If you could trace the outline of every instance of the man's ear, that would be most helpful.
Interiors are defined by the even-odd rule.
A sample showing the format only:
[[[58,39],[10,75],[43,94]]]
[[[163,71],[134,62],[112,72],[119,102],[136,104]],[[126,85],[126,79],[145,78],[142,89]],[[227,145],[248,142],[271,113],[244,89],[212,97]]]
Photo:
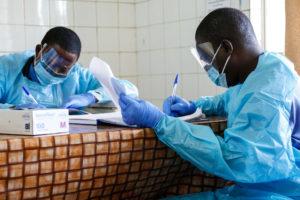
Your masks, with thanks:
[[[37,57],[42,48],[41,44],[37,44],[39,45],[36,45],[35,52],[36,57]]]
[[[225,50],[226,54],[227,54],[231,55],[233,51],[233,47],[232,43],[228,40],[227,41],[226,39],[222,41],[222,45]]]

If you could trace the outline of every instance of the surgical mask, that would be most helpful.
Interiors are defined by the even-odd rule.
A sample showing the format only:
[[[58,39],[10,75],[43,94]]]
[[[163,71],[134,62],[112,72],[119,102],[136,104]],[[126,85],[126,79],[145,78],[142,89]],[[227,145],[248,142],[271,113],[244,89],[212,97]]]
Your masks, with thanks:
[[[58,77],[54,76],[51,74],[46,70],[46,66],[43,65],[45,65],[42,61],[38,61],[35,65],[34,68],[36,75],[40,83],[40,84],[45,86],[48,85],[52,85],[61,83],[67,78],[65,77]]]
[[[226,68],[228,62],[231,56],[230,54],[227,58],[222,70],[221,75],[218,71],[214,66],[212,63],[210,65],[205,66],[205,68],[210,68],[207,71],[208,76],[212,82],[213,81],[217,86],[228,88],[227,80],[226,75],[224,72]],[[215,55],[216,55],[219,52],[217,51]],[[212,61],[213,63],[215,56],[214,57]]]

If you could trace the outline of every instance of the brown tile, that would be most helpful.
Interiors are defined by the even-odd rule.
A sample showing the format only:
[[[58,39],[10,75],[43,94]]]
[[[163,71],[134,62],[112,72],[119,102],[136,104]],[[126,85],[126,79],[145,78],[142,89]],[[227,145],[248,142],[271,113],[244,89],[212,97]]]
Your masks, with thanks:
[[[8,192],[8,199],[13,199],[14,200],[21,199],[21,191],[20,190],[18,191],[12,191]]]
[[[25,162],[34,162],[38,161],[38,150],[36,149],[32,150],[25,150]]]
[[[82,144],[81,138],[81,134],[72,134],[70,135],[69,136],[71,146],[73,144]]]
[[[4,167],[0,167],[0,178],[4,178],[8,177],[8,167],[6,166],[2,166]]]
[[[3,192],[5,192],[6,188],[6,180],[0,180],[0,193]]]
[[[4,165],[7,164],[7,153],[5,152],[0,152],[0,165]]]
[[[95,166],[95,157],[89,157],[85,158],[84,156],[83,161],[83,168],[87,168]]]
[[[110,175],[115,175],[117,172],[117,165],[110,165],[112,166],[108,166],[108,168],[107,175],[112,176]]]
[[[112,153],[116,153],[120,152],[120,141],[113,141],[115,142],[110,142],[110,152]]]
[[[84,147],[84,155],[95,155],[95,146],[97,145],[93,144],[85,144]]]
[[[89,191],[81,191],[79,194],[79,199],[82,200],[90,198],[89,197]]]
[[[45,148],[46,147],[53,147],[54,145],[54,137],[52,136],[48,136],[50,137],[41,137],[41,140],[40,141],[41,147]]]
[[[67,190],[68,193],[74,192],[78,191],[78,188],[79,182],[70,182],[72,183],[68,183]]]
[[[130,164],[123,164],[119,166],[118,170],[118,174],[121,174],[128,173],[130,168]]]
[[[24,148],[27,149],[39,148],[39,138],[37,137],[35,138],[31,137],[29,138],[25,138],[24,141]]]
[[[92,185],[92,181],[90,180],[88,181],[81,181],[80,184],[80,190],[84,190],[91,189]]]
[[[121,136],[123,141],[126,140],[131,140],[133,137],[132,132],[127,130],[122,130],[121,132]]]
[[[0,151],[4,151],[8,149],[8,147],[7,142],[8,144],[7,140],[0,140]]]
[[[70,164],[69,168],[72,170],[76,169],[80,169],[81,167],[82,162],[82,158],[78,157],[80,158],[70,158],[69,161],[69,166]]]
[[[32,188],[37,187],[37,182],[38,176],[26,176],[28,177],[24,177],[25,181],[25,185],[23,186],[26,188]]]
[[[25,191],[24,189],[23,195],[23,199],[28,199],[37,198],[37,189],[26,189]]]
[[[39,178],[39,186],[52,185],[53,177],[51,174],[49,175],[40,175]]]
[[[17,178],[19,179],[9,179],[8,182],[8,190],[15,190],[22,189],[23,185],[23,179],[21,178]]]
[[[126,152],[124,153],[120,153],[120,163],[126,163],[130,162],[131,158],[131,152]]]
[[[53,165],[52,167],[52,161],[42,161],[44,162],[40,162],[40,171],[43,175],[43,173],[48,173],[52,172],[53,168],[52,170]]]
[[[96,142],[96,138],[95,133],[84,133],[86,134],[82,134],[82,137],[83,143],[89,143]]]
[[[80,180],[81,176],[81,171],[79,170],[75,171],[68,172],[68,180],[69,182],[72,181]]]
[[[51,189],[51,187],[49,186],[45,186],[43,187],[39,187],[38,190],[38,198],[49,197]]]
[[[22,139],[10,139],[9,141],[8,139],[9,145],[10,150],[22,150],[23,148],[22,143]]]
[[[27,175],[38,174],[39,166],[39,164],[37,163],[29,163],[25,164],[25,174]]]
[[[72,145],[74,146],[70,146],[69,149],[69,156],[74,157],[82,156],[82,154],[83,146],[81,145]]]
[[[62,171],[66,171],[68,167],[68,160],[58,160],[54,161],[54,171],[57,172]]]
[[[58,146],[60,147],[55,147],[55,158],[58,159],[67,158],[68,156],[67,146]]]
[[[133,146],[132,148],[133,143],[132,145],[133,142],[131,141],[122,141],[121,144],[121,152],[130,151],[132,151]]]
[[[98,155],[96,159],[96,166],[106,166],[108,161],[107,159],[107,155]]]
[[[97,154],[107,154],[109,151],[109,144],[107,143],[99,143],[101,144],[97,144],[96,151]]]
[[[65,183],[66,181],[67,172],[57,172],[59,173],[55,173],[55,179],[54,183],[57,184]]]
[[[48,148],[44,149],[40,149],[40,160],[46,160],[53,159],[54,155],[54,149],[52,148]]]
[[[109,137],[110,141],[113,141],[120,140],[121,136],[120,135],[120,131],[110,131],[109,133]]]
[[[108,170],[109,169],[105,166],[106,167],[100,167],[95,169],[95,177],[102,177],[106,176],[106,174]]]
[[[94,188],[99,188],[103,187],[105,179],[106,178],[98,178],[94,180]]]
[[[69,143],[68,138],[69,135],[61,135],[59,136],[55,136],[54,138],[55,146],[63,146],[68,145],[68,141]]]
[[[110,154],[108,157],[108,163],[109,165],[114,164],[118,164],[119,163],[120,155],[118,154]]]
[[[64,184],[60,185],[55,185],[54,184],[52,193],[55,194],[61,194],[65,193],[66,189],[66,185]]]
[[[108,140],[108,133],[106,132],[97,132],[96,134],[97,142],[107,142]]]
[[[134,143],[133,148],[135,150],[142,150],[144,148],[145,144],[144,143],[144,139],[134,139]]]
[[[82,173],[82,179],[84,180],[88,180],[93,178],[94,174],[94,168],[89,168],[87,169],[83,169],[82,171],[83,175]]]
[[[23,175],[23,165],[21,164],[17,164],[13,165],[10,165],[9,172],[9,177],[19,177]]]

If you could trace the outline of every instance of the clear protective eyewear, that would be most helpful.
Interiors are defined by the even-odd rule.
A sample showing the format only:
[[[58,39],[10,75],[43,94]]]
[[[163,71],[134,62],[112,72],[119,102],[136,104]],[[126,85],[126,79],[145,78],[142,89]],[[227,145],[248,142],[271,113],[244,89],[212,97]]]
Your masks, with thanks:
[[[215,52],[211,43],[209,42],[204,42],[206,43],[197,44],[195,49],[193,46],[191,49],[190,48],[192,54],[198,62],[202,68],[204,68],[207,72],[206,66],[207,66],[211,65],[221,46],[220,44],[216,51],[217,52]]]
[[[43,53],[45,46],[44,46],[41,51],[41,56],[40,61],[44,64],[47,71],[53,75],[59,77],[66,77],[68,73],[72,67],[72,61],[70,61],[64,58],[63,56],[59,55],[57,51],[53,47]]]

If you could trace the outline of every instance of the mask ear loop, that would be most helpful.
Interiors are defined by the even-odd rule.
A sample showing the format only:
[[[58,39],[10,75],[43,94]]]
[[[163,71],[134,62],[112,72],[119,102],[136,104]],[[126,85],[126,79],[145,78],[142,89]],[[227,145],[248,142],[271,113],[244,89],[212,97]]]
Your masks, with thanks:
[[[209,62],[210,66],[213,62],[215,58],[221,47],[221,44],[220,44],[216,51],[216,52],[213,57],[210,63]]]
[[[230,41],[229,43],[232,49],[232,52],[231,53],[226,60],[225,65],[224,63],[223,69],[221,73],[223,74],[230,59],[233,51],[233,47]]]
[[[44,45],[41,44],[42,47],[40,51],[41,52],[40,55],[41,53],[40,59],[42,59],[42,53],[44,49],[47,45],[47,43],[44,43]],[[36,65],[36,61],[37,62],[35,58],[34,60],[34,65]]]

